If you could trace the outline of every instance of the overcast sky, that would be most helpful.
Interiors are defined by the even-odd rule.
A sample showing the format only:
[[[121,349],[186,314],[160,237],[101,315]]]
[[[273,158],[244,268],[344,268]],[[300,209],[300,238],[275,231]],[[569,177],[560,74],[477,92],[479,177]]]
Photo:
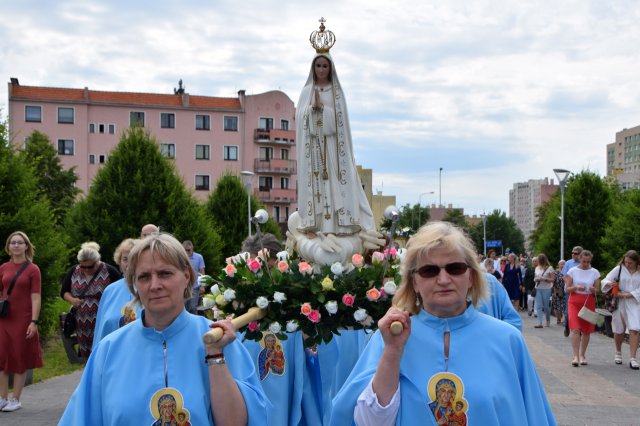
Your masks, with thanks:
[[[633,0],[446,0],[383,1],[379,0],[329,0],[321,1],[250,0],[178,1],[2,0],[0,27],[0,104],[3,117],[7,112],[7,81],[14,76],[24,85],[161,93],[172,93],[180,78],[192,95],[235,97],[242,88],[250,95],[280,88],[296,103],[314,54],[308,40],[320,17],[327,18],[326,27],[335,33],[337,42],[331,51],[349,106],[357,164],[373,169],[373,189],[397,197],[397,205],[439,202],[464,208],[468,215],[500,209],[508,213],[508,190],[517,182],[553,176],[553,167],[606,173],[606,144],[614,141],[616,131],[640,125],[640,2]],[[443,172],[439,190],[439,168]]]

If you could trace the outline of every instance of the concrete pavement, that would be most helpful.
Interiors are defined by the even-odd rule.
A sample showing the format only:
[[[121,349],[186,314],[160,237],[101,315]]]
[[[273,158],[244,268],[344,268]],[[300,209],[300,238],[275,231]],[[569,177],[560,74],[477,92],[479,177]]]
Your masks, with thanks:
[[[616,365],[613,361],[614,348],[613,339],[599,333],[592,334],[587,354],[588,366],[571,367],[572,353],[570,339],[563,336],[563,327],[556,324],[553,318],[551,327],[540,329],[532,328],[538,321],[533,317],[528,317],[525,312],[523,316],[523,333],[538,370],[559,425],[583,426],[602,425],[610,426],[625,425],[640,425],[640,372],[631,370],[628,365],[628,344],[623,344],[623,365]],[[0,426],[40,426],[57,424],[69,398],[80,379],[81,372],[77,371],[71,374],[26,387],[22,399],[23,409],[12,413],[0,413]]]

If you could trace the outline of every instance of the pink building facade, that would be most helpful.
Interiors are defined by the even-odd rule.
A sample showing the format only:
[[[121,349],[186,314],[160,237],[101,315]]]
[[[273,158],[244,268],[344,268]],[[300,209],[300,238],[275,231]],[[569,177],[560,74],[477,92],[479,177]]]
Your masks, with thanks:
[[[242,89],[236,98],[221,98],[189,95],[181,87],[172,94],[158,94],[96,91],[86,88],[80,89],[21,86],[16,78],[12,78],[9,84],[9,128],[15,144],[21,144],[35,130],[47,134],[57,150],[63,165],[68,168],[75,167],[79,178],[77,186],[86,194],[93,179],[119,141],[124,131],[132,125],[140,124],[158,140],[163,156],[172,159],[185,182],[199,199],[205,200],[215,187],[218,177],[227,172],[238,174],[242,171],[253,172],[252,191],[267,207],[272,218],[284,226],[290,213],[296,210],[295,107],[290,98],[282,91],[272,91],[256,95],[246,95]]]

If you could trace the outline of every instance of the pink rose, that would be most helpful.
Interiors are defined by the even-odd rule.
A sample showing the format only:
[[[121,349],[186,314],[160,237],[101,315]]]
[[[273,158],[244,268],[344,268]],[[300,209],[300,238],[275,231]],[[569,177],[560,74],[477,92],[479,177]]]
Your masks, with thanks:
[[[352,256],[352,264],[356,267],[362,267],[364,264],[364,258],[361,254],[357,253]]]
[[[383,262],[384,262],[385,255],[381,252],[380,251],[376,251],[372,253],[372,262],[375,264],[379,264]]]
[[[371,288],[366,292],[366,296],[368,300],[372,301],[376,301],[380,298],[381,294],[379,290],[375,288]]]
[[[321,316],[319,311],[317,310],[311,310],[311,311],[307,317],[313,323],[319,323],[320,321]]]
[[[269,249],[267,249],[266,248],[258,251],[257,256],[258,257],[264,260],[270,259],[269,258]]]
[[[385,255],[388,257],[395,257],[397,253],[397,249],[393,247],[389,249],[385,249]]]
[[[257,321],[253,321],[248,324],[248,330],[252,332],[253,332],[259,329],[259,322]]]
[[[312,270],[312,266],[308,263],[306,262],[300,262],[299,265],[299,272],[304,275],[310,274]]]
[[[342,298],[342,303],[345,305],[349,307],[353,306],[353,305],[355,301],[355,296],[354,296],[350,294],[344,294]]]
[[[230,263],[225,266],[224,271],[227,276],[232,278],[235,274],[237,271],[236,267],[232,264],[231,265]]]
[[[308,316],[312,311],[313,310],[310,304],[311,303],[304,303],[301,307],[301,313],[306,316]]]
[[[254,258],[249,261],[247,265],[251,271],[251,272],[256,273],[259,269],[260,271],[261,266],[260,262],[256,259]]]
[[[289,266],[288,262],[283,260],[278,262],[277,267],[280,272],[285,273],[289,271]]]

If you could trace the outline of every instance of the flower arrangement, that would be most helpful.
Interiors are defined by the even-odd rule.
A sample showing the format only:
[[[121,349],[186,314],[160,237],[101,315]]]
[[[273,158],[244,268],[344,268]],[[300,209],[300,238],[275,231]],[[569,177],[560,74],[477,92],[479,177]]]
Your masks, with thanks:
[[[244,330],[246,339],[258,341],[262,338],[263,332],[270,331],[283,341],[287,339],[286,332],[302,331],[305,336],[305,346],[310,347],[323,341],[328,342],[344,328],[376,330],[378,320],[387,312],[400,280],[399,268],[405,249],[393,249],[373,252],[369,264],[361,254],[354,254],[347,266],[338,263],[328,266],[314,265],[302,260],[292,259],[286,251],[277,253],[278,260],[267,272],[269,255],[266,251],[253,258],[247,253],[241,253],[228,259],[217,280],[207,275],[202,278],[203,283],[209,287],[209,293],[204,298],[204,305],[218,311],[218,316],[239,316],[254,306],[267,310],[263,320],[251,322]]]

